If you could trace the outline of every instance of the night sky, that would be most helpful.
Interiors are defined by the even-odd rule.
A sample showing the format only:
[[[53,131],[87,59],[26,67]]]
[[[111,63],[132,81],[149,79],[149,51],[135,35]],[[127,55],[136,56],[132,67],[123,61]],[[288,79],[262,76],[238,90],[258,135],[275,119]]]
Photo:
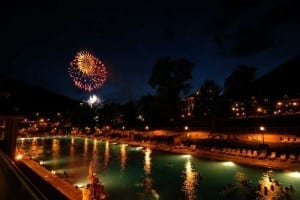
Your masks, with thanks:
[[[21,80],[79,100],[87,99],[90,93],[86,92],[75,87],[67,71],[70,62],[79,50],[89,50],[107,65],[109,78],[105,85],[92,93],[99,95],[106,101],[125,102],[130,99],[136,99],[143,95],[155,93],[148,84],[152,68],[158,59],[169,56],[174,59],[185,58],[195,64],[193,76],[191,93],[198,89],[205,79],[214,80],[223,87],[224,80],[238,65],[242,64],[258,67],[257,78],[300,53],[300,23],[299,0],[223,0],[191,1],[129,1],[66,1],[53,0],[49,1],[25,1],[6,3],[1,3],[1,27],[2,59],[0,74],[7,77]]]

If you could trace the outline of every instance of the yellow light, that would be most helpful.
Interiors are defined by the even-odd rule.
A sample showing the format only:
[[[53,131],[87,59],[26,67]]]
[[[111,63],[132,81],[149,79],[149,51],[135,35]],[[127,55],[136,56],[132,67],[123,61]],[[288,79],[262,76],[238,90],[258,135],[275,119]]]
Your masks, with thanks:
[[[23,155],[21,154],[17,154],[15,158],[17,160],[21,160],[23,157]]]

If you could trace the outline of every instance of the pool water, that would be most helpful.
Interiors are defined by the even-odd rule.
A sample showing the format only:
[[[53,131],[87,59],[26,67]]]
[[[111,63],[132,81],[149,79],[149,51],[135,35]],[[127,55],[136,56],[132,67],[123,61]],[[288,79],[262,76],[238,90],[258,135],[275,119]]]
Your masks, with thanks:
[[[113,200],[124,200],[128,199],[133,200],[150,200],[154,199],[171,200],[181,200],[185,199],[192,200],[205,199],[209,200],[220,199],[235,199],[239,200],[248,199],[300,199],[300,177],[298,172],[290,172],[276,171],[269,169],[240,165],[230,162],[214,161],[188,155],[183,155],[154,150],[147,148],[132,146],[93,139],[74,137],[43,137],[41,138],[20,138],[17,142],[17,150],[25,152],[30,155],[46,168],[55,172],[58,176],[62,176],[65,180],[78,187],[85,186],[88,182],[87,176],[90,163],[93,162],[96,173],[102,183],[109,198]]]

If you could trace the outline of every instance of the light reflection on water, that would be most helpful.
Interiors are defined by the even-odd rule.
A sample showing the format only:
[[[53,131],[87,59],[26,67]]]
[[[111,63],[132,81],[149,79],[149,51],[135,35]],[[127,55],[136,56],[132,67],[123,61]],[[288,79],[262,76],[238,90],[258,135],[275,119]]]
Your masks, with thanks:
[[[105,190],[111,199],[140,199],[144,200],[153,199],[185,199],[189,200],[202,199],[270,199],[280,196],[280,194],[282,199],[287,199],[287,192],[290,199],[300,199],[299,191],[300,189],[300,178],[296,178],[298,173],[289,173],[274,171],[270,172],[269,170],[238,165],[230,162],[225,162],[211,161],[186,155],[179,155],[163,152],[151,150],[150,148],[132,147],[125,144],[113,144],[107,141],[101,141],[93,139],[86,139],[71,137],[63,138],[49,138],[19,139],[17,143],[17,150],[20,152],[24,151],[33,154],[39,154],[38,159],[43,161],[45,167],[50,170],[54,169],[60,174],[65,171],[69,174],[67,181],[74,185],[82,186],[88,183],[87,176],[89,163],[93,161],[95,165],[95,170],[101,181],[105,186]],[[275,187],[276,179],[281,187]],[[265,186],[268,190],[267,195],[265,193]],[[290,184],[295,191],[291,191]]]
[[[126,165],[127,157],[127,151],[126,146],[128,145],[122,144],[121,143],[120,152],[120,162],[121,170],[124,171]]]
[[[197,172],[193,169],[192,164],[189,158],[187,158],[185,164],[185,170],[183,173],[185,177],[185,179],[183,185],[182,190],[185,194],[186,195],[186,199],[191,200],[198,199],[195,197],[197,197],[196,193],[196,189],[195,189],[198,183],[198,172]]]

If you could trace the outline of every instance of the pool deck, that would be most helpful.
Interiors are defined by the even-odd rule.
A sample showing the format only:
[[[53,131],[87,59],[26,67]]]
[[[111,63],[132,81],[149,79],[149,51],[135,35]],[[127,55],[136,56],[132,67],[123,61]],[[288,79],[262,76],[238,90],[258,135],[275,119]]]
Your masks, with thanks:
[[[112,140],[105,138],[96,138],[98,139],[107,140],[111,142],[124,143],[130,145],[148,147],[152,149],[164,151],[181,154],[187,154],[213,160],[227,161],[231,161],[235,163],[240,164],[259,167],[287,171],[300,171],[300,161],[281,160],[277,158],[272,159],[268,157],[264,158],[257,158],[253,157],[241,156],[229,155],[225,153],[220,151],[216,152],[212,152],[211,150],[197,149],[193,149],[189,147],[182,147],[149,143],[151,142],[140,142],[124,140]]]
[[[69,199],[76,200],[82,200],[82,192],[80,189],[76,188],[71,184],[67,182],[61,178],[52,173],[34,161],[28,158],[24,158],[23,160],[22,158],[22,162],[30,168],[41,177],[63,194]]]

